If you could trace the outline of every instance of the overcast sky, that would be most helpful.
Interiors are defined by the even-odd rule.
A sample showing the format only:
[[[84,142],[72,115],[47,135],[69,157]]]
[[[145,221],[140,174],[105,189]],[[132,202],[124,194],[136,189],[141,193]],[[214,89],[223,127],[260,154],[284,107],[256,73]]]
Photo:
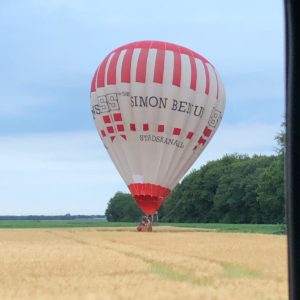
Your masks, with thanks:
[[[220,158],[227,153],[254,154],[272,154],[276,145],[274,138],[284,117],[284,33],[283,6],[281,0],[253,0],[249,1],[231,0],[187,0],[179,2],[155,0],[147,1],[63,1],[0,1],[0,98],[0,215],[51,214],[103,214],[108,201],[118,190],[128,192],[127,188],[109,158],[99,138],[91,116],[89,93],[91,80],[96,68],[108,53],[119,46],[133,41],[153,39],[177,43],[201,54],[214,64],[221,76],[225,85],[227,100],[224,119],[217,133],[192,168],[198,168],[209,160]]]

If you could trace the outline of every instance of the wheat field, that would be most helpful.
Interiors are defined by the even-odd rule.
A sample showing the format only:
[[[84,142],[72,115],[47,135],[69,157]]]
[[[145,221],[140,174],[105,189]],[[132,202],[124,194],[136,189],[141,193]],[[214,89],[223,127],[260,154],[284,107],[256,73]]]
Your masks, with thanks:
[[[160,299],[176,299],[247,300],[288,299],[287,274],[287,244],[285,236],[253,234],[206,232],[196,230],[172,229],[166,227],[152,232],[135,232],[131,229],[54,229],[0,229],[0,299],[138,299],[145,298],[153,300]]]

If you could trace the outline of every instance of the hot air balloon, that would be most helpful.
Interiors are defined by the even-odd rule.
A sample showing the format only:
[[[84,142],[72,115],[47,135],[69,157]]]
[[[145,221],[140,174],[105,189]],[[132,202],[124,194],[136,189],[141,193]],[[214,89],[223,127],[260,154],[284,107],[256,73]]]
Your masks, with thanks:
[[[225,92],[221,79],[214,66],[204,57],[189,49],[172,43],[157,41],[141,41],[128,44],[118,48],[107,55],[97,69],[92,80],[91,89],[91,108],[96,127],[104,145],[140,209],[147,215],[155,213],[172,190],[202,152],[216,132],[223,115],[225,103]]]

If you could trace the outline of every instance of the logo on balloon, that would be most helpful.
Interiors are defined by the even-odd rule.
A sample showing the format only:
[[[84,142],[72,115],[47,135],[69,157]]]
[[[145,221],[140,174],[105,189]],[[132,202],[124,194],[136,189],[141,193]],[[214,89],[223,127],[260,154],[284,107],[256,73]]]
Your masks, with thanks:
[[[99,115],[105,113],[107,113],[113,111],[120,110],[119,102],[117,93],[109,93],[111,94],[101,95],[96,97],[96,104],[92,105],[92,111],[93,117],[95,120],[95,115]]]
[[[210,116],[208,123],[208,125],[214,128],[216,127],[222,117],[222,113],[214,107]]]

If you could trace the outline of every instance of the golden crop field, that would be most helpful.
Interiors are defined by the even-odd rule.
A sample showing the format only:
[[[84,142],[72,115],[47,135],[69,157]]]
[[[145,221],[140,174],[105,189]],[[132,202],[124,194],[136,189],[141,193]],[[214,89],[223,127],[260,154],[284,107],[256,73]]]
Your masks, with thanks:
[[[0,299],[152,299],[182,299],[241,300],[288,299],[287,276],[287,256],[286,237],[275,235],[207,232],[188,230],[169,230],[167,227],[153,232],[135,232],[131,229],[120,231],[113,229],[4,229],[0,230]]]

